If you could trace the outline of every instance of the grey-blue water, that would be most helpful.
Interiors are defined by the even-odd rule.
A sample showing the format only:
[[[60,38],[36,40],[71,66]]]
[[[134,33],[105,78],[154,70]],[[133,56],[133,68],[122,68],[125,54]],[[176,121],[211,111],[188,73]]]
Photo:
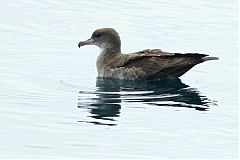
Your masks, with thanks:
[[[169,159],[173,158],[190,159],[204,158],[213,159],[237,159],[238,151],[238,37],[237,1],[233,0],[178,0],[174,1],[164,0],[135,1],[122,0],[116,1],[48,0],[1,0],[0,17],[0,123],[0,158],[18,158],[67,159],[71,158],[84,159],[128,158],[145,159]],[[205,62],[193,68],[178,80],[139,82],[97,79],[95,63],[99,50],[96,46],[87,46],[80,49],[76,46],[79,41],[89,38],[94,30],[103,27],[113,27],[120,33],[122,41],[122,49],[124,53],[133,52],[149,48],[159,48],[166,51],[179,52],[192,52],[207,53],[221,60]]]

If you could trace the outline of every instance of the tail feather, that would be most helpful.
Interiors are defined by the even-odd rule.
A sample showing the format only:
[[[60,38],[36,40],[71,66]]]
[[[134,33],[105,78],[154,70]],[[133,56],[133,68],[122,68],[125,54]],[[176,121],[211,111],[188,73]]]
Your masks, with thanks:
[[[200,58],[204,61],[213,60],[219,60],[219,58],[217,57],[209,57],[208,56]]]

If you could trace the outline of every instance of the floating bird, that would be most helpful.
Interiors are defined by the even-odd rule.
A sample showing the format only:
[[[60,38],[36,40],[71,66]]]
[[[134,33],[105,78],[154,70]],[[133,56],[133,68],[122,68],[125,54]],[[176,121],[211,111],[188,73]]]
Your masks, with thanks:
[[[191,53],[187,53],[183,54],[179,53],[172,53],[163,51],[160,49],[148,49],[140,51],[133,53],[125,54],[121,52],[121,42],[120,37],[116,30],[112,28],[104,28],[95,30],[89,40],[79,42],[78,46],[80,47],[86,45],[97,45],[100,49],[100,53],[97,59],[97,71],[99,77],[110,78],[124,79],[129,80],[140,79],[144,79],[148,80],[153,79],[159,79],[178,78],[184,74],[193,67],[198,64],[210,60],[217,60],[217,57],[211,57],[207,54]]]

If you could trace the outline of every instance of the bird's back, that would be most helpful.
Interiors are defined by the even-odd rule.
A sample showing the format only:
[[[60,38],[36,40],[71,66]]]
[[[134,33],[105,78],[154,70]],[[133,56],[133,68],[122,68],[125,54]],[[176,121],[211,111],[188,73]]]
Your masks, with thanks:
[[[129,54],[123,54],[111,62],[112,66],[105,70],[105,77],[117,78],[124,79],[156,79],[175,78],[180,77],[190,69],[196,65],[205,61],[210,60],[219,59],[215,57],[209,57],[206,54],[190,53],[183,54],[179,53],[174,53],[164,52],[159,49],[155,49],[151,50],[149,49]]]

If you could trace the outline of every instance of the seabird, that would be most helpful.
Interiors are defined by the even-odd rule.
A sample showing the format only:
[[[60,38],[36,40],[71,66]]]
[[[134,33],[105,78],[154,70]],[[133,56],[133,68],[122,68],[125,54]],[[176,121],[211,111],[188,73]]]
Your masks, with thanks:
[[[121,42],[120,37],[116,30],[112,28],[102,28],[94,31],[90,39],[83,41],[79,42],[78,47],[86,45],[97,45],[100,49],[100,53],[98,57],[96,62],[98,75],[99,77],[110,78],[124,79],[128,80],[141,79],[151,80],[149,79],[157,79],[178,78],[184,74],[193,67],[198,64],[210,60],[217,60],[217,57],[211,57],[207,54],[191,53],[184,53],[186,54],[178,53],[172,53],[163,51],[160,49],[148,49],[129,54],[125,54],[121,52]]]

